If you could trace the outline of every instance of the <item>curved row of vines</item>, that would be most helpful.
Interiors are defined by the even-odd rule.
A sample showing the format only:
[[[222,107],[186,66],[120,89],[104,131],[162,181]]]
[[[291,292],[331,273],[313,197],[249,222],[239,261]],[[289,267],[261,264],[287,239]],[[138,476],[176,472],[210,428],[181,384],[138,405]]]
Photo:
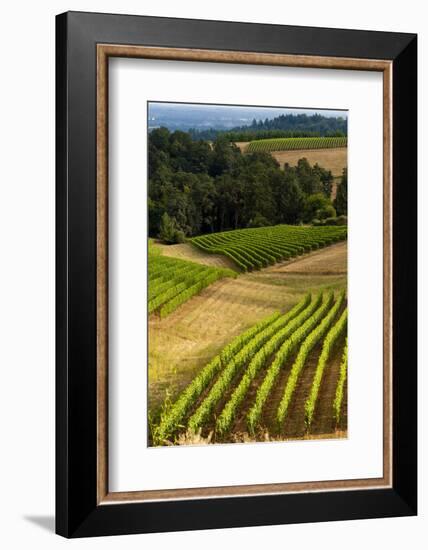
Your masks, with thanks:
[[[218,280],[225,277],[234,277],[238,276],[233,270],[210,267],[184,260],[162,256],[158,247],[150,243],[148,258],[148,313],[158,312],[161,318],[165,317],[203,289]]]
[[[246,152],[265,152],[313,149],[319,149],[345,147],[347,146],[347,137],[343,136],[344,137],[323,137],[275,138],[256,140],[250,142],[246,148]]]
[[[347,238],[347,228],[343,226],[305,226],[277,225],[267,227],[243,229],[205,235],[192,238],[190,242],[195,246],[207,253],[222,254],[230,259],[244,272],[260,269],[281,261],[287,260],[295,256],[329,245]]]
[[[347,349],[345,343],[347,316],[346,297],[344,292],[335,294],[330,291],[315,295],[307,294],[286,313],[276,312],[250,328],[232,341],[201,370],[172,404],[165,406],[157,423],[151,427],[151,440],[154,445],[176,444],[180,437],[208,436],[215,441],[233,441],[237,432],[259,440],[268,437],[272,439],[292,437],[288,431],[288,424],[293,421],[293,410],[303,410],[306,435],[310,433],[319,413],[318,403],[323,399],[323,379],[334,355],[341,362],[337,369],[335,394],[329,404],[331,431],[341,428],[346,390]],[[309,373],[312,378],[301,407],[293,407],[302,396],[301,378]],[[315,368],[311,370],[306,366],[315,360]]]

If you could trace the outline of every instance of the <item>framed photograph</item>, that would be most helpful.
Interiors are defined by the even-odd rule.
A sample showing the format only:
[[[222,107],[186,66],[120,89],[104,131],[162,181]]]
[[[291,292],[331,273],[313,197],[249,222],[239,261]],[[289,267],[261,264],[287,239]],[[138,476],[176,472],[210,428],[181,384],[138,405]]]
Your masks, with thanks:
[[[415,515],[417,510],[416,262],[417,36],[409,34],[70,12],[57,16],[57,151],[57,227],[56,518],[58,535],[74,537]]]

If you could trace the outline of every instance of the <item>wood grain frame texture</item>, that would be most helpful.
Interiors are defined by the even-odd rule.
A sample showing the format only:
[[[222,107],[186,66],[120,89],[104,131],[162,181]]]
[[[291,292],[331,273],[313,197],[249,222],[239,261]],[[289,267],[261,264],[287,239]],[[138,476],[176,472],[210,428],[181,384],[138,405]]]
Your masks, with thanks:
[[[221,497],[299,493],[323,491],[391,488],[393,476],[392,366],[392,237],[393,231],[392,206],[392,124],[393,108],[392,61],[354,58],[275,54],[183,48],[136,46],[113,44],[97,44],[97,266],[97,467],[97,504],[102,505],[123,503]],[[384,247],[383,270],[383,358],[383,478],[367,479],[233,486],[123,492],[109,492],[108,485],[108,61],[110,57],[126,57],[152,59],[276,66],[375,71],[383,72],[383,243]]]

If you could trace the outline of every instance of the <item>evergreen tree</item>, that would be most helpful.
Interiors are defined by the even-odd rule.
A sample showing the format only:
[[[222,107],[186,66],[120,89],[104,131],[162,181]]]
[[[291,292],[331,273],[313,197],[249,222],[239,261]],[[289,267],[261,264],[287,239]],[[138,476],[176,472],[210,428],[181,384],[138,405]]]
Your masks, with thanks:
[[[344,168],[340,183],[339,183],[337,188],[336,197],[334,201],[334,206],[338,215],[343,215],[347,216],[347,168]]]
[[[185,240],[183,231],[180,230],[177,223],[175,218],[171,218],[165,211],[161,219],[159,236],[161,240],[167,244],[171,244],[183,242]]]

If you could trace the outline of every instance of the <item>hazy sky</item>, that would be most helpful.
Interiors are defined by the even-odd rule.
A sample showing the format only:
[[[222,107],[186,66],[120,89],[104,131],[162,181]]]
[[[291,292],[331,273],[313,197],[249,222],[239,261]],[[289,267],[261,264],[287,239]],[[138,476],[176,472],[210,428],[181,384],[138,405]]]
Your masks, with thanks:
[[[171,129],[208,128],[224,129],[250,125],[254,119],[258,120],[272,119],[281,115],[294,114],[305,114],[309,115],[318,114],[328,117],[340,117],[347,119],[347,110],[307,109],[292,107],[251,106],[245,105],[236,106],[232,105],[177,103],[149,102],[148,109],[149,123],[150,127],[165,126]]]
[[[180,113],[199,111],[204,111],[210,114],[215,111],[221,111],[225,113],[238,115],[241,114],[247,117],[251,111],[262,117],[264,113],[267,118],[271,118],[283,114],[306,114],[311,115],[317,113],[329,117],[340,117],[347,118],[347,110],[313,109],[290,107],[280,107],[241,105],[239,106],[231,105],[176,103],[149,102],[149,109],[155,111],[173,110]]]

